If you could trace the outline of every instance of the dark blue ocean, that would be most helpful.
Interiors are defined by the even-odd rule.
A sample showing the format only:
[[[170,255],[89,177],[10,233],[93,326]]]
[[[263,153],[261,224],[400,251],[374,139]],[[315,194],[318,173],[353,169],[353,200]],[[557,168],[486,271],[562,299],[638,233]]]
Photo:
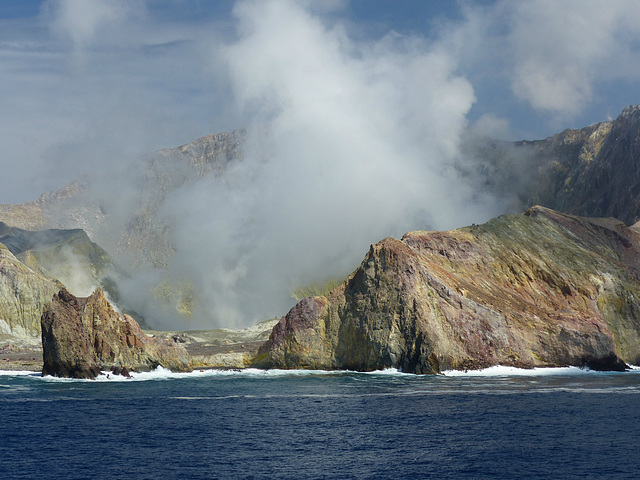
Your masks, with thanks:
[[[0,372],[0,479],[402,479],[640,479],[640,456],[637,451],[640,434],[640,372],[602,373],[571,369],[516,372],[505,368],[489,370],[480,375],[413,376],[395,372],[355,373],[256,371],[230,372],[213,371],[179,374],[161,371],[138,375],[132,380],[111,377],[93,381],[65,380],[24,373],[18,375]]]

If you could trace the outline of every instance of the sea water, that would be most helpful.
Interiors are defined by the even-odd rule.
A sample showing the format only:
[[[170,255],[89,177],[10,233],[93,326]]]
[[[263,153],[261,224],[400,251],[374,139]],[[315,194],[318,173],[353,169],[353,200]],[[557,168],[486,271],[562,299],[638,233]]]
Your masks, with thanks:
[[[451,372],[436,376],[419,376],[390,371],[369,373],[306,371],[208,371],[177,375],[162,369],[128,379],[111,375],[92,381],[57,379],[28,372],[0,372],[0,479],[390,479],[640,479],[640,456],[637,452],[640,427],[640,370],[622,373],[607,373],[570,369],[523,370],[496,368],[478,372]]]

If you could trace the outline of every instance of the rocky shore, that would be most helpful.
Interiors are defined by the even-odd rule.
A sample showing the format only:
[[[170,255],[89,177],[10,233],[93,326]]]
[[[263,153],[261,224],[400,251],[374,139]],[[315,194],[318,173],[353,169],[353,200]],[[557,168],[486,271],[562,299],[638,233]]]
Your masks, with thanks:
[[[240,330],[223,329],[180,331],[145,331],[148,335],[170,339],[184,346],[190,357],[193,368],[244,368],[250,365],[257,354],[259,349],[269,337],[272,328],[280,319],[270,319]]]
[[[7,371],[28,371],[41,372],[43,364],[41,349],[34,349],[31,351],[22,351],[18,352],[4,351],[0,351],[0,370]]]
[[[287,315],[240,330],[142,331],[132,318],[116,313],[99,290],[84,300],[61,290],[45,308],[42,317],[42,351],[32,342],[9,344],[0,350],[0,369],[39,370],[46,374],[91,378],[100,370],[146,370],[159,365],[179,371],[197,368],[238,368],[345,369],[366,371],[393,367],[411,373],[438,373],[445,370],[479,369],[495,365],[530,367],[586,366],[597,370],[624,370],[628,364],[640,364],[640,232],[616,220],[572,216],[535,206],[522,215],[506,215],[485,223],[447,232],[410,232],[400,240],[389,238],[373,245],[359,268],[328,295],[302,299]]]
[[[247,367],[256,356],[259,348],[268,338],[273,327],[279,319],[271,319],[246,328],[237,330],[227,329],[195,330],[165,331],[143,330],[146,335],[152,338],[160,338],[177,343],[185,349],[189,356],[191,365],[195,369],[228,368],[239,369]],[[21,342],[14,337],[7,337],[0,341],[0,370],[9,371],[24,371],[43,372],[43,353],[41,339],[37,338],[26,340]]]

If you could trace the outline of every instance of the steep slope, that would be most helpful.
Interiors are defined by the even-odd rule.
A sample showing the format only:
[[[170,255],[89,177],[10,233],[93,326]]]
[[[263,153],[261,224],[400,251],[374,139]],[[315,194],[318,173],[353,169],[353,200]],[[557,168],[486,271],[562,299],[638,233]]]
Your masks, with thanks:
[[[373,245],[359,268],[328,296],[314,297],[301,301],[275,326],[269,340],[261,349],[255,364],[269,367],[371,370],[385,368],[398,368],[406,372],[435,373],[450,369],[475,369],[499,364],[523,367],[577,365],[589,365],[594,368],[619,369],[624,367],[623,362],[640,364],[640,235],[617,220],[574,217],[535,206],[523,215],[502,216],[482,225],[446,232],[412,232],[397,240],[389,238]]]
[[[130,254],[139,261],[144,261],[156,267],[165,267],[173,252],[170,240],[171,225],[162,220],[158,214],[168,196],[177,189],[195,182],[206,176],[218,177],[224,174],[229,163],[242,159],[242,148],[245,138],[245,132],[241,130],[207,136],[180,147],[162,150],[151,157],[147,162],[138,186],[140,196],[135,201],[136,208],[124,222],[122,235],[116,247],[118,251]]]
[[[467,146],[468,153],[480,159],[479,169],[472,173],[481,178],[485,189],[512,199],[511,208],[521,211],[536,203],[561,212],[584,216],[617,218],[630,225],[640,220],[640,106],[634,107],[629,106],[615,120],[600,123],[578,130],[568,130],[543,140],[517,142],[513,143],[491,141],[473,142]]]
[[[79,295],[88,295],[97,287],[104,289],[113,299],[117,299],[116,278],[124,275],[104,249],[90,240],[87,234],[82,229],[64,230],[56,229],[32,231],[11,227],[0,221],[0,241],[21,261],[32,269],[53,280],[62,282],[68,289]]]
[[[0,349],[6,349],[8,344],[13,348],[28,346],[33,347],[40,336],[40,320],[44,306],[60,288],[61,285],[47,278],[18,260],[7,247],[0,243]]]

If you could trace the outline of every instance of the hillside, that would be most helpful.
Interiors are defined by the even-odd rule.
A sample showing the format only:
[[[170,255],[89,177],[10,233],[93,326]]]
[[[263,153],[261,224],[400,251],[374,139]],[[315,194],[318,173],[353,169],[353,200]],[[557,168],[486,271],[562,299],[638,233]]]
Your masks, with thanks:
[[[27,230],[64,229],[83,229],[89,238],[144,281],[126,287],[130,309],[155,317],[162,316],[162,323],[168,325],[181,318],[186,329],[191,321],[199,328],[208,324],[225,325],[224,320],[206,317],[211,308],[203,305],[196,288],[203,280],[190,277],[189,268],[174,264],[167,270],[175,256],[175,221],[181,210],[188,209],[193,226],[193,216],[205,215],[216,206],[205,204],[206,196],[174,195],[186,192],[202,180],[221,178],[219,183],[205,184],[206,188],[219,188],[230,165],[242,161],[247,135],[242,130],[207,136],[180,147],[162,150],[133,164],[121,184],[112,179],[119,188],[106,188],[93,178],[80,179],[57,192],[45,194],[35,201],[19,205],[0,205],[0,220],[11,226]],[[470,139],[466,147],[469,160],[462,172],[473,179],[478,189],[497,199],[504,213],[519,213],[536,204],[561,212],[588,217],[616,217],[631,226],[640,216],[640,169],[636,164],[640,154],[640,107],[628,107],[614,120],[600,123],[577,130],[568,130],[543,140],[511,142]],[[50,276],[68,284],[69,280],[48,268],[43,255],[39,255],[39,267],[49,271]],[[115,299],[117,293],[106,284],[99,283]],[[184,203],[176,206],[172,203],[179,196]],[[189,237],[190,232],[179,232],[184,237]],[[292,285],[293,290],[306,285]],[[194,205],[200,200],[204,205]]]
[[[478,369],[500,364],[526,368],[548,366],[587,365],[592,368],[619,369],[626,363],[640,364],[640,235],[617,220],[577,217],[559,213],[542,207],[534,207],[522,215],[504,215],[481,225],[445,232],[410,232],[400,240],[388,238],[372,246],[359,268],[340,286],[328,295],[303,299],[275,326],[268,342],[262,347],[256,364],[267,367],[292,368],[369,370],[395,368],[414,373],[435,373],[452,369]]]

